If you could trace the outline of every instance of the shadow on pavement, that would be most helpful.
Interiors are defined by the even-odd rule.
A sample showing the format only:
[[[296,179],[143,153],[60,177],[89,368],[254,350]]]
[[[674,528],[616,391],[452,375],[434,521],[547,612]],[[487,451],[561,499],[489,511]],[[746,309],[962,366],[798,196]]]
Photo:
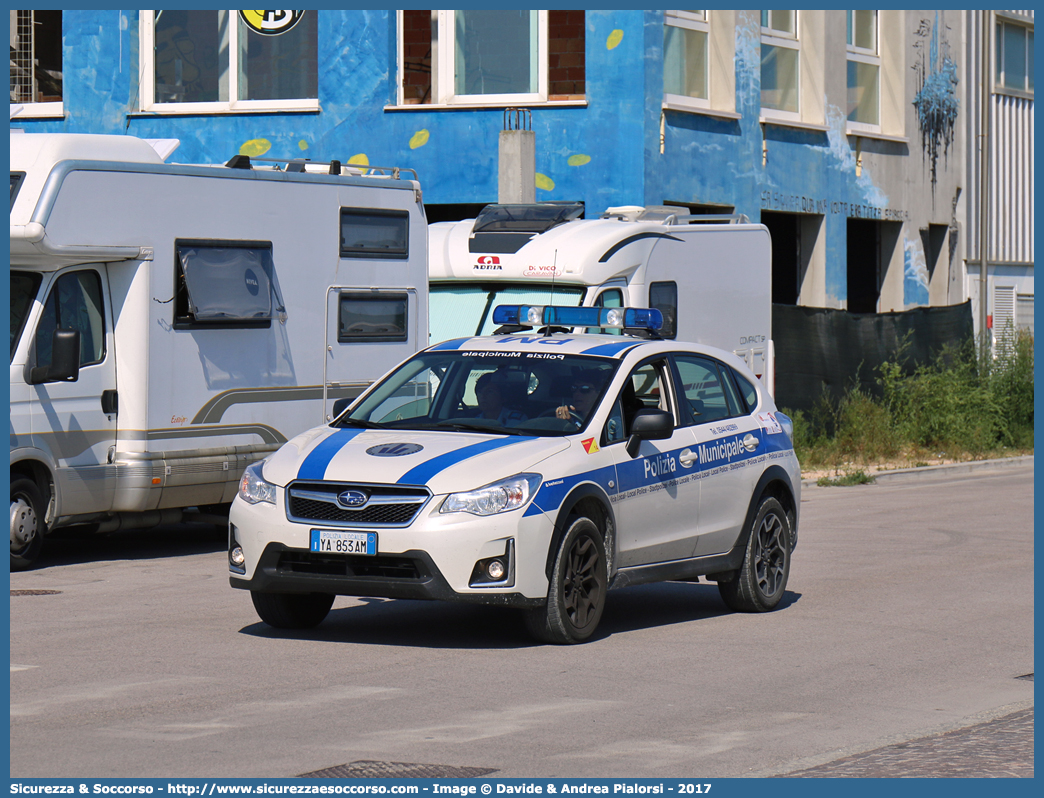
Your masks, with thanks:
[[[59,530],[46,539],[41,556],[31,570],[42,570],[52,566],[125,560],[143,560],[194,555],[224,551],[227,546],[228,534],[226,528],[207,523],[180,523],[160,526],[150,529],[132,530],[101,534],[74,528]]]

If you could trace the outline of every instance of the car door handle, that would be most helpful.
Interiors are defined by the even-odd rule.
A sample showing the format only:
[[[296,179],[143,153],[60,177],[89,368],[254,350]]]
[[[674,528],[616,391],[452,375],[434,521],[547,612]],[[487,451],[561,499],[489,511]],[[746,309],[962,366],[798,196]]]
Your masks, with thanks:
[[[686,448],[679,454],[679,460],[683,466],[690,467],[695,462],[699,460],[699,456],[698,453]]]
[[[101,396],[101,402],[102,412],[108,415],[118,414],[118,392],[114,389],[104,390]]]

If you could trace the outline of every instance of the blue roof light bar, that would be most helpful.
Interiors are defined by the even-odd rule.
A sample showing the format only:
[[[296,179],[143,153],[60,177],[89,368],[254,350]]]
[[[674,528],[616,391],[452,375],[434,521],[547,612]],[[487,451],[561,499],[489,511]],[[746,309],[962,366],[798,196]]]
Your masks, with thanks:
[[[610,308],[555,306],[499,305],[494,309],[493,324],[528,326],[594,327],[620,329],[631,328],[659,331],[663,325],[662,313],[657,308]]]

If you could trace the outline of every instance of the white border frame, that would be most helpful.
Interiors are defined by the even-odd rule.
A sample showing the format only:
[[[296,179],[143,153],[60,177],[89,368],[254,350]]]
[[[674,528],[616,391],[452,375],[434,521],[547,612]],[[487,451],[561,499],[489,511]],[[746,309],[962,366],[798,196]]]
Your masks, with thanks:
[[[882,109],[881,102],[883,74],[883,67],[880,50],[881,16],[879,10],[874,10],[874,49],[861,48],[847,42],[846,33],[846,93],[847,91],[847,65],[849,61],[868,64],[877,67],[877,123],[854,122],[847,119],[848,113],[847,108],[845,113],[846,121],[846,134],[880,134],[882,130]],[[855,20],[853,16],[853,38],[855,38]],[[855,14],[850,9],[846,14]]]
[[[679,11],[667,10],[664,17],[664,27],[675,27],[704,33],[707,38],[705,51],[706,59],[704,70],[706,81],[707,99],[674,94],[663,91],[663,107],[675,110],[692,110],[705,111],[711,109],[710,96],[711,85],[710,64],[710,27],[707,12],[699,13],[693,13],[689,11]],[[664,59],[667,52],[664,50]]]

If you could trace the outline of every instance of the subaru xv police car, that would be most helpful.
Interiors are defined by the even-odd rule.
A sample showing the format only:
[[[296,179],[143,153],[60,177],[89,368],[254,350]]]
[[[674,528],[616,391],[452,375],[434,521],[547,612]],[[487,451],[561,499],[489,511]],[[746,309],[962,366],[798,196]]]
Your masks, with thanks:
[[[277,628],[308,628],[324,620],[336,595],[482,602],[523,608],[530,632],[549,643],[578,643],[590,638],[600,622],[608,590],[651,581],[715,581],[724,602],[734,610],[756,612],[774,609],[784,594],[797,535],[801,475],[791,441],[792,426],[742,360],[724,350],[656,338],[662,318],[658,310],[502,306],[494,312],[501,334],[445,341],[418,353],[377,382],[332,423],[305,432],[245,472],[230,514],[229,563],[231,586],[249,590],[259,618]],[[574,334],[575,329],[596,328],[617,334]]]

